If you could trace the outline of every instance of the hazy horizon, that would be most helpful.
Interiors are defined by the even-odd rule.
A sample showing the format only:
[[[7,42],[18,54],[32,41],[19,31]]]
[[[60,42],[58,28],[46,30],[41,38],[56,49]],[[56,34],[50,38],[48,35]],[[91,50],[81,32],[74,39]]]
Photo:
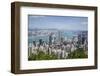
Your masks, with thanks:
[[[86,17],[81,17],[67,16],[43,16],[29,15],[28,18],[28,29],[50,29],[65,30],[72,30],[87,31],[88,29],[88,18]]]

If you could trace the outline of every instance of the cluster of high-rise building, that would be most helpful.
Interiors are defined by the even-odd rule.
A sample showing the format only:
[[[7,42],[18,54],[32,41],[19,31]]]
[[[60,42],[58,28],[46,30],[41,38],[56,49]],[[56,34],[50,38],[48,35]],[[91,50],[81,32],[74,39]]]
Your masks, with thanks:
[[[66,35],[67,36],[64,36],[62,31],[54,32],[49,31],[51,32],[47,34],[49,35],[45,35],[43,36],[48,36],[47,39],[47,41],[46,41],[42,38],[41,40],[41,36],[38,40],[33,40],[30,44],[29,42],[28,49],[28,56],[32,55],[31,54],[35,55],[33,54],[38,54],[39,51],[41,51],[45,54],[47,54],[51,55],[52,53],[56,55],[58,58],[58,59],[65,58],[65,59],[69,56],[67,55],[74,51],[78,49],[78,48],[82,48],[84,52],[85,50],[86,54],[88,50],[88,38],[87,31],[81,31],[75,35],[71,35],[73,36],[70,38]],[[37,35],[33,36],[34,37]]]

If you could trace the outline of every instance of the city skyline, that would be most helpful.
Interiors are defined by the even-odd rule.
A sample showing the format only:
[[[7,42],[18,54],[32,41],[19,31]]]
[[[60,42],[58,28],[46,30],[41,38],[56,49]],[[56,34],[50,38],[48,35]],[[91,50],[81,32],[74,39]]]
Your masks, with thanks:
[[[63,16],[43,16],[29,15],[28,18],[29,22],[28,25],[29,23],[28,30],[28,60],[48,60],[61,59],[65,59],[82,58],[88,58],[88,18],[86,17]]]
[[[36,29],[34,28],[41,29],[55,29],[62,30],[60,29],[69,30],[80,30],[87,31],[88,29],[88,18],[86,17],[80,17],[66,16],[41,16],[43,15],[40,16],[36,15],[38,16],[34,15],[29,15],[28,18],[28,28],[31,29]]]

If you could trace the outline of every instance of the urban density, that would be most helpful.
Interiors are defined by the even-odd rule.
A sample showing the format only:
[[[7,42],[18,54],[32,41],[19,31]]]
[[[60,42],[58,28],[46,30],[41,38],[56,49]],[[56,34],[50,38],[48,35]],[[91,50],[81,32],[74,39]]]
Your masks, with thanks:
[[[88,56],[88,32],[86,31],[76,31],[66,30],[50,29],[28,29],[28,60],[45,60],[60,59],[64,59],[79,58],[87,58]]]

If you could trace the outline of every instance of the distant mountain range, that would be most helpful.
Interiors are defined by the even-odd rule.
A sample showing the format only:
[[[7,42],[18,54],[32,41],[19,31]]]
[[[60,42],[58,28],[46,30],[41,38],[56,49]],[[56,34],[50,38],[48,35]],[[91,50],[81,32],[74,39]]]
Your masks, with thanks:
[[[33,35],[36,36],[41,35],[42,36],[46,35],[50,35],[52,32],[53,34],[58,32],[58,30],[56,29],[28,29],[28,34],[29,36]]]
[[[34,29],[28,29],[28,36],[50,36],[48,35],[53,34],[57,35],[57,34],[62,32],[63,35],[77,35],[81,33],[86,34],[84,35],[89,34],[87,32],[89,31],[82,31],[78,30],[80,31],[76,30],[78,31],[72,30],[65,30],[51,29],[40,29],[36,28]]]

